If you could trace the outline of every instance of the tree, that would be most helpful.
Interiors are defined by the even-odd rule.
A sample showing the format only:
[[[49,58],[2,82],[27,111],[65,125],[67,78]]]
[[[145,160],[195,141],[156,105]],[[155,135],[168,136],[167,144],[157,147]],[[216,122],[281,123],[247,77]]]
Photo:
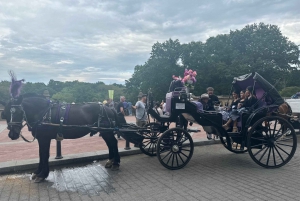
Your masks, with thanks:
[[[170,39],[163,43],[155,43],[152,48],[151,55],[147,62],[143,65],[136,66],[132,78],[126,81],[127,94],[133,99],[137,99],[137,95],[141,90],[144,94],[151,88],[154,92],[154,98],[158,100],[164,99],[167,91],[172,80],[172,75],[178,75],[183,74],[184,68],[177,62],[180,60],[182,52],[181,45],[178,40],[172,40]]]

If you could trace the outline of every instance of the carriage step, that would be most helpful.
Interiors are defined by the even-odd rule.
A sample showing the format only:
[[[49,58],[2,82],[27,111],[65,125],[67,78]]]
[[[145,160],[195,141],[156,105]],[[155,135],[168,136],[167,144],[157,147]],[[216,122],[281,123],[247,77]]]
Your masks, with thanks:
[[[187,129],[187,132],[201,132],[201,130],[199,129]]]

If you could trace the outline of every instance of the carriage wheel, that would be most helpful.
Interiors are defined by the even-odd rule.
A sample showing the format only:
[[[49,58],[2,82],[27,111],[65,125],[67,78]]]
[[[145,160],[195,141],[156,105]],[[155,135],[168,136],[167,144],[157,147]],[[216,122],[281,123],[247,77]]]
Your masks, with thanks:
[[[193,154],[194,148],[193,141],[189,133],[183,129],[179,128],[173,128],[164,132],[158,140],[157,147],[157,156],[161,164],[165,167],[169,169],[174,170],[179,169],[185,166],[190,160]]]
[[[234,139],[233,139],[229,137],[220,137],[220,140],[222,144],[223,144],[226,149],[232,152],[237,154],[244,153],[248,151],[246,145],[241,143],[243,143],[242,139],[241,138],[241,142],[237,142],[237,140],[235,143]]]
[[[147,124],[143,127],[145,127],[151,131],[148,134],[147,132],[143,133],[144,139],[139,145],[140,150],[145,154],[151,156],[155,156],[157,155],[156,150],[157,152],[157,143],[158,139],[161,134],[161,125],[158,123],[152,122]]]
[[[270,168],[277,168],[282,166],[289,162],[293,156],[296,150],[297,144],[297,139],[294,128],[288,121],[283,118],[276,116],[268,116],[270,117],[265,117],[259,120],[253,125],[248,134],[247,141],[248,151],[252,159],[259,165],[263,167]]]

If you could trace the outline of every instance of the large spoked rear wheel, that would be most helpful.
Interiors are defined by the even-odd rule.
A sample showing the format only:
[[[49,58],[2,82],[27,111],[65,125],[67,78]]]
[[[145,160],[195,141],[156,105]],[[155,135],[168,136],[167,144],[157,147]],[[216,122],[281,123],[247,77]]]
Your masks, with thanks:
[[[257,121],[251,128],[248,134],[247,141],[248,151],[252,159],[259,165],[266,168],[277,168],[282,166],[289,162],[294,155],[297,145],[297,139],[294,128],[288,121],[283,118],[276,116],[268,116],[270,117],[265,117]]]
[[[222,144],[223,144],[226,149],[232,152],[237,154],[244,153],[248,151],[246,146],[242,139],[242,135],[241,137],[233,137],[235,138],[227,137],[220,137],[220,140]]]
[[[179,128],[173,128],[164,132],[158,140],[157,147],[157,156],[161,164],[165,167],[171,170],[175,170],[180,169],[187,165],[191,158],[193,154],[194,148],[193,141],[189,133],[183,129]]]
[[[143,127],[145,127],[151,131],[149,132],[145,132],[143,133],[144,139],[139,145],[140,150],[145,154],[149,156],[156,156],[157,147],[157,143],[158,139],[161,134],[161,124],[153,122],[147,124]]]

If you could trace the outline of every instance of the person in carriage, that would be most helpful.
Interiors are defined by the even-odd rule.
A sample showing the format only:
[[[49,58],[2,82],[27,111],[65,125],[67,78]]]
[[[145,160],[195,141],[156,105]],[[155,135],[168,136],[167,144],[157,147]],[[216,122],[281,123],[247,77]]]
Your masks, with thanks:
[[[190,101],[193,103],[197,106],[197,112],[199,112],[208,111],[209,109],[209,103],[208,105],[209,99],[209,95],[207,94],[203,94],[199,97],[201,98],[197,101]]]
[[[232,92],[232,95],[233,99],[229,107],[228,107],[224,110],[220,112],[222,115],[222,119],[227,122],[231,117],[231,113],[237,110],[239,102],[244,100],[245,94],[244,96],[245,92],[246,91],[241,91],[240,94],[236,90]]]
[[[229,130],[232,123],[233,121],[232,132],[238,132],[237,122],[243,112],[247,112],[249,108],[256,104],[257,100],[255,93],[255,92],[252,86],[248,86],[244,92],[243,89],[240,93],[241,98],[239,99],[235,98],[237,93],[234,92],[233,95],[234,99],[231,105],[231,112],[227,121],[223,126],[223,127],[225,130]],[[224,119],[226,115],[224,115],[223,117],[223,121]]]

